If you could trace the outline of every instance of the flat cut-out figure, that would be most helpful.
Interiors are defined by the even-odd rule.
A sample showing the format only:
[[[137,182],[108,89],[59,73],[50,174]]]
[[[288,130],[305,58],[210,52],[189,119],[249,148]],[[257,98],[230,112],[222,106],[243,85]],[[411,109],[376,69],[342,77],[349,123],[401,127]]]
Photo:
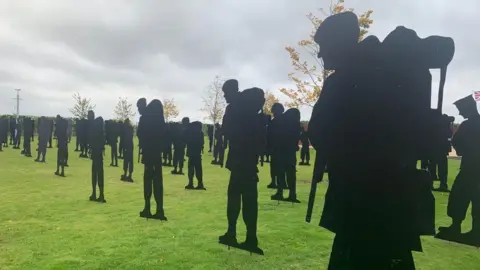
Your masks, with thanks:
[[[102,117],[98,117],[92,121],[89,127],[89,134],[88,139],[90,151],[90,157],[92,161],[91,176],[92,174],[92,193],[90,197],[90,201],[94,201],[102,203],[106,203],[104,191],[104,175],[103,158],[105,147],[105,141],[104,122]],[[99,192],[100,193],[98,199],[96,196],[96,188],[98,184]],[[93,111],[90,111],[90,119],[95,117]]]
[[[308,137],[308,131],[307,131],[305,126],[300,127],[302,128],[300,138],[301,144],[302,142],[301,155],[301,163],[300,161],[299,165],[305,165],[309,166],[310,164],[310,151],[309,146],[310,148],[310,143]]]
[[[170,173],[175,174],[179,174],[184,175],[183,170],[185,158],[185,151],[186,145],[185,138],[188,127],[190,123],[190,121],[188,117],[184,117],[182,120],[182,124],[178,127],[178,133],[174,138],[174,149],[173,162],[174,170]]]
[[[55,175],[65,177],[65,168],[67,164],[68,156],[68,120],[64,119],[59,115],[57,115],[55,123],[56,123],[55,134],[56,139],[57,137],[57,167]]]
[[[22,133],[23,124],[23,120],[20,118],[18,118],[16,126],[16,132],[14,140],[14,149],[20,149]]]
[[[284,113],[278,120],[279,131],[274,138],[275,142],[274,151],[276,155],[276,175],[278,184],[276,193],[270,198],[273,200],[284,200],[283,195],[283,189],[288,188],[289,190],[289,197],[285,200],[288,201],[297,203],[301,202],[296,198],[296,152],[299,150],[298,143],[300,136],[300,132],[299,128],[300,124],[300,112],[296,108],[291,108]]]
[[[209,151],[207,152],[212,152],[213,142],[213,136],[214,130],[214,126],[209,124],[208,126],[207,124],[207,133],[209,141]]]
[[[11,116],[9,122],[10,140],[10,145],[14,145],[16,129],[17,125],[15,117]]]
[[[79,119],[75,119],[75,126],[76,142],[75,144],[76,146],[74,151],[77,152],[79,152],[80,151],[81,139],[80,140],[81,134],[81,120]]]
[[[166,123],[165,144],[165,148],[162,155],[163,159],[163,166],[172,166],[172,152],[173,136],[173,132],[171,127],[173,123]]]
[[[50,134],[51,126],[53,124],[50,120],[45,117],[40,117],[38,120],[38,146],[37,153],[38,151],[37,158],[34,160],[37,162],[45,162],[45,158],[47,150],[47,146]]]
[[[229,143],[224,140],[224,133],[219,123],[215,124],[215,134],[214,155],[214,160],[210,163],[215,165],[219,165],[223,168],[224,164],[225,146]]]
[[[138,110],[140,115],[140,119],[137,133],[142,151],[142,162],[145,168],[144,173],[144,194],[145,204],[144,209],[139,213],[140,217],[157,219],[167,221],[164,211],[163,204],[163,188],[162,159],[163,141],[165,134],[165,123],[162,103],[156,99],[152,100],[147,107],[145,98],[141,98],[137,103]],[[156,213],[153,215],[151,214],[150,203],[152,191],[156,202]]]
[[[133,139],[134,135],[134,127],[130,124],[130,120],[126,119],[122,125],[122,133],[121,137],[123,141],[123,169],[124,173],[121,177],[121,180],[129,182],[133,182],[132,174],[134,169],[134,154],[133,156],[134,148],[134,143]],[[127,174],[128,171],[128,176]]]
[[[195,189],[204,190],[203,175],[201,153],[202,149],[204,145],[204,134],[202,131],[202,123],[198,121],[190,123],[188,130],[185,137],[187,145],[188,167],[188,183],[185,189]],[[197,178],[198,184],[195,188],[193,183],[194,176]]]
[[[33,126],[34,128],[34,123],[32,119],[28,117],[24,118],[24,146],[23,144],[24,150],[21,152],[27,157],[32,157],[31,152],[31,140],[33,136],[33,130],[34,132]]]
[[[459,127],[452,139],[452,144],[456,151],[457,155],[462,156],[460,171],[455,180],[449,198],[447,212],[448,216],[452,218],[452,225],[449,227],[440,227],[439,237],[444,238],[456,238],[465,243],[471,245],[480,246],[480,172],[479,168],[480,164],[480,143],[478,139],[480,136],[480,116],[478,112],[476,102],[471,95],[459,100],[454,103],[459,111],[459,114],[466,119]],[[472,204],[472,230],[462,235],[461,234],[461,225],[466,216],[470,203]]]
[[[124,137],[125,132],[123,129],[125,128],[125,124],[124,121],[119,121],[119,140],[118,153],[118,157],[119,159],[123,159],[124,153]],[[127,124],[131,125],[130,123]]]
[[[67,129],[67,133],[68,143],[70,143],[72,139],[73,131],[73,120],[70,118],[68,118],[67,121],[68,125]]]
[[[53,148],[52,143],[53,138],[54,134],[54,131],[55,125],[54,125],[52,120],[48,119],[50,121],[52,121],[52,124],[51,124],[48,136],[48,148]]]
[[[270,153],[271,162],[270,165],[270,169],[271,183],[266,187],[273,189],[277,189],[278,185],[279,185],[277,177],[278,177],[278,171],[282,169],[278,165],[276,161],[276,157],[279,158],[279,153],[276,153],[276,149],[279,149],[275,145],[275,137],[279,135],[279,127],[278,120],[285,111],[283,105],[279,103],[273,104],[271,109],[273,116],[267,127],[267,152]]]
[[[118,167],[118,143],[119,131],[119,127],[118,123],[112,120],[107,120],[105,126],[106,130],[106,134],[107,144],[110,146],[111,150],[111,162],[110,166],[114,167]]]
[[[258,170],[257,165],[260,154],[264,151],[265,145],[264,127],[262,117],[259,113],[263,106],[265,101],[263,89],[255,88],[247,89],[240,93],[238,91],[238,82],[235,80],[227,80],[224,84],[222,89],[227,103],[228,103],[223,120],[223,126],[226,138],[229,140],[229,151],[226,166],[231,172],[228,190],[227,216],[228,222],[228,227],[227,231],[224,235],[219,237],[219,242],[226,245],[237,247],[256,253],[263,254],[262,250],[258,248],[257,229],[258,207]],[[243,218],[247,228],[246,239],[242,244],[238,244],[236,237],[236,229],[237,221],[241,209],[243,213]]]

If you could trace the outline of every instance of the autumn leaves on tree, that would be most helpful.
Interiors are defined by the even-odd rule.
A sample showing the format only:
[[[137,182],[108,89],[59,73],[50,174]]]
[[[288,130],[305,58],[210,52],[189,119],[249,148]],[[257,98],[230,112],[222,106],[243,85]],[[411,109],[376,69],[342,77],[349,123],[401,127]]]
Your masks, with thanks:
[[[321,60],[317,58],[319,48],[314,41],[314,36],[318,26],[322,23],[322,19],[311,13],[306,15],[312,25],[312,31],[308,39],[299,41],[297,45],[303,52],[310,56],[309,61],[301,59],[300,53],[296,48],[289,46],[285,48],[290,57],[294,71],[287,75],[295,83],[295,88],[283,88],[279,91],[284,94],[289,100],[285,105],[289,107],[299,108],[304,106],[313,107],[317,100],[321,92],[324,80],[328,77],[331,71],[324,70]],[[369,28],[373,21],[370,17],[373,12],[371,9],[359,15],[359,23],[361,30],[359,39],[362,40],[367,33]],[[323,9],[319,9],[325,17],[347,11],[355,11],[344,7],[344,0],[336,0],[329,8],[327,12]]]

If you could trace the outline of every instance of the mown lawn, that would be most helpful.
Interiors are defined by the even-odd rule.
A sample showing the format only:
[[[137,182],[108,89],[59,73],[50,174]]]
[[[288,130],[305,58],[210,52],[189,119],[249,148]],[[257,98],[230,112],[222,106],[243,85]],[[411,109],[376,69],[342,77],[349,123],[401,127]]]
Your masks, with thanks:
[[[259,241],[266,255],[262,257],[225,247],[217,243],[217,237],[226,231],[226,190],[229,174],[227,170],[210,164],[211,154],[204,154],[204,175],[207,191],[185,191],[186,176],[172,176],[169,168],[164,168],[165,208],[168,223],[138,218],[138,213],[143,207],[143,166],[135,162],[134,184],[119,181],[121,169],[108,167],[110,160],[108,154],[105,158],[106,196],[107,204],[91,203],[88,199],[90,192],[90,160],[78,159],[78,153],[70,151],[70,167],[66,170],[67,178],[54,177],[56,149],[48,149],[47,164],[34,163],[32,158],[21,156],[19,151],[8,147],[0,156],[0,269],[260,269],[326,269],[333,235],[317,225],[323,204],[323,198],[327,183],[319,185],[313,224],[304,223],[312,167],[298,167],[298,196],[303,204],[295,205],[270,201],[273,191],[265,188],[269,181],[268,164],[261,168],[259,188]],[[430,238],[423,238],[424,253],[415,254],[417,269],[480,269],[480,254],[477,249]],[[446,215],[447,194],[437,193],[437,226],[448,225],[450,220]],[[450,161],[450,182],[454,178],[458,170],[459,161]],[[244,239],[244,225],[240,216],[239,223],[239,241]],[[465,222],[465,230],[470,229],[470,219]]]

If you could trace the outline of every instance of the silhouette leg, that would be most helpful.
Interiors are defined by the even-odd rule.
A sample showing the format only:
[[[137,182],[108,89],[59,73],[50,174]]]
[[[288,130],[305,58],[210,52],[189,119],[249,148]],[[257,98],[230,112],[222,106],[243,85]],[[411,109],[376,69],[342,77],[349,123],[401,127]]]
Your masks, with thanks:
[[[449,227],[440,227],[440,234],[446,234],[448,238],[448,236],[459,235],[461,231],[461,224],[466,216],[467,210],[470,203],[470,196],[465,196],[469,191],[473,187],[469,183],[468,175],[464,172],[460,171],[456,178],[451,191],[448,201],[447,211],[447,215],[452,218],[452,225]]]
[[[156,203],[156,214],[153,216],[155,217],[162,220],[167,220],[164,214],[163,201],[163,181],[162,168],[161,164],[159,164],[154,167],[154,176],[153,181],[154,195]]]
[[[257,231],[258,207],[258,196],[257,177],[255,176],[251,177],[251,176],[246,179],[243,179],[244,183],[242,183],[242,201],[243,207],[242,211],[243,219],[246,225],[247,231],[247,235],[245,243],[249,246],[256,247],[258,246]]]
[[[240,213],[241,205],[241,186],[240,186],[242,179],[237,179],[242,176],[237,173],[231,172],[230,180],[228,188],[227,211],[228,227],[227,234],[232,237],[236,237],[236,226],[238,218]]]
[[[90,199],[91,201],[96,200],[96,194],[97,178],[98,174],[97,173],[96,163],[92,160],[92,167],[91,171],[92,179],[92,193],[90,197]]]
[[[98,199],[99,202],[106,202],[104,198],[104,175],[103,160],[101,159],[97,159],[99,160],[96,160],[97,173],[97,177],[100,195]]]
[[[145,165],[144,174],[144,194],[145,206],[143,212],[149,211],[147,212],[150,213],[150,202],[152,194],[153,183],[154,173],[154,166],[150,165]]]
[[[195,172],[194,159],[193,157],[189,157],[187,167],[188,165],[188,182],[187,186],[184,187],[187,189],[192,189],[194,188],[193,184],[193,180]]]
[[[446,190],[448,190],[448,182],[447,184],[448,178],[448,160],[447,156],[440,156],[438,160],[438,174],[440,181],[440,188]]]
[[[301,202],[297,200],[296,191],[296,183],[297,179],[296,178],[296,170],[295,166],[292,166],[287,169],[286,175],[289,188],[289,195],[288,199],[293,202]]]
[[[201,157],[198,157],[195,161],[194,168],[195,166],[195,174],[198,181],[198,185],[197,187],[198,189],[202,189],[204,188],[203,179],[203,171]]]

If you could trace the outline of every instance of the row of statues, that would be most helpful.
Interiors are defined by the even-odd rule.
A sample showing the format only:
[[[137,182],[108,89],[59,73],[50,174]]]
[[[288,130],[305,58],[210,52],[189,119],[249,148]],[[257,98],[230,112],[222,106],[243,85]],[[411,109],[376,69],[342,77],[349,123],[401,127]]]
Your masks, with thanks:
[[[421,40],[412,29],[398,27],[382,41],[373,35],[359,41],[360,31],[358,18],[353,12],[345,12],[325,18],[313,38],[320,48],[318,57],[322,59],[325,69],[333,72],[325,80],[321,94],[314,107],[307,131],[300,129],[300,112],[293,108],[285,110],[281,104],[275,104],[272,108],[273,117],[268,118],[261,112],[265,102],[264,90],[255,87],[240,91],[238,81],[233,79],[225,81],[222,88],[227,105],[221,124],[208,128],[209,147],[214,153],[212,164],[224,166],[231,172],[227,192],[227,231],[218,238],[219,243],[261,254],[257,233],[258,209],[258,163],[270,162],[271,183],[267,186],[277,191],[270,199],[299,203],[296,192],[296,166],[300,140],[302,144],[300,165],[310,165],[309,144],[316,150],[312,188],[316,186],[326,171],[329,180],[320,225],[335,234],[328,269],[415,269],[412,251],[422,252],[421,236],[434,236],[440,239],[480,246],[480,227],[478,210],[480,146],[480,117],[474,97],[468,96],[454,103],[465,120],[460,126],[450,142],[452,118],[442,113],[443,96],[447,67],[454,55],[455,45],[451,38],[432,36]],[[144,172],[144,207],[138,216],[167,221],[163,204],[163,166],[173,165],[172,174],[182,174],[185,151],[188,158],[188,183],[186,189],[205,190],[202,172],[202,153],[204,146],[202,124],[185,118],[178,124],[165,124],[162,103],[156,99],[149,102],[143,97],[136,102],[140,117],[137,133]],[[103,119],[90,112],[88,118],[78,122],[77,136],[82,154],[92,159],[92,201],[105,202],[104,185],[103,154],[106,142],[112,149],[112,166],[117,166],[117,133],[120,137],[125,162],[123,179],[132,181],[133,161],[133,129],[124,129],[111,122],[104,123]],[[460,170],[451,190],[447,213],[452,219],[452,226],[440,228],[438,234],[435,226],[435,199],[432,193],[433,180],[440,178],[439,191],[448,192],[447,177],[447,156],[452,144],[462,158]],[[57,129],[60,125],[58,153],[60,176],[67,161],[65,122],[57,117]],[[437,108],[431,109],[431,69],[440,69],[441,73]],[[460,227],[472,202],[472,231],[462,234]],[[246,240],[239,243],[237,239],[237,222],[241,211],[246,227]],[[32,124],[26,118],[23,123],[25,140],[30,142]],[[44,155],[45,135],[39,144],[39,159]],[[151,201],[152,193],[157,204],[152,214]],[[5,123],[2,119],[0,133],[4,135]],[[25,153],[30,155],[30,147],[24,146]],[[42,126],[42,132],[47,133],[49,126]],[[284,200],[284,189],[290,193]]]

